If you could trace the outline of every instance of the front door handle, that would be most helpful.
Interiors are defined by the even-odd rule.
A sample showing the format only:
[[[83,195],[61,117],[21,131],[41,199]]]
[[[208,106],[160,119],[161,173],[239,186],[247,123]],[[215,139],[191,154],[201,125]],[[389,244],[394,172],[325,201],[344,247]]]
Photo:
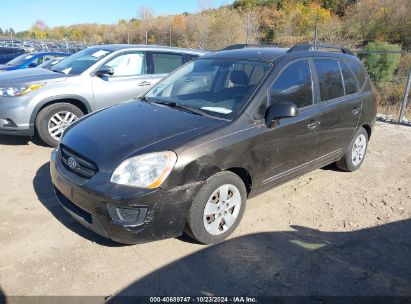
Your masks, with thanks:
[[[307,126],[308,128],[313,130],[314,129],[318,126],[320,125],[320,121],[316,121],[312,120]]]
[[[358,115],[360,113],[361,109],[362,108],[354,108],[352,111],[353,115]]]
[[[151,82],[145,81],[141,82],[137,85],[142,86],[147,86],[151,85]]]

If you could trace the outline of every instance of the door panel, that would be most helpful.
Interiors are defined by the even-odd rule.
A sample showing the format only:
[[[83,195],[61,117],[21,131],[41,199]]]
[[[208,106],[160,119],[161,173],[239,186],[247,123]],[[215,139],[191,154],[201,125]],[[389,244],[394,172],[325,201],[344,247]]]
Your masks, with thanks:
[[[261,157],[261,185],[262,189],[266,189],[274,185],[301,173],[315,166],[315,160],[321,156],[321,149],[317,130],[321,127],[321,113],[319,105],[314,105],[315,93],[314,95],[311,68],[307,60],[297,60],[289,64],[280,72],[278,77],[274,80],[269,93],[271,105],[277,102],[292,102],[299,108],[299,112],[297,116],[293,117],[283,118],[276,121],[273,128],[269,129],[264,125],[265,130],[261,135],[256,138],[254,155]]]
[[[96,109],[99,109],[126,101],[137,98],[138,97],[152,86],[153,82],[151,75],[147,74],[147,64],[145,58],[145,52],[127,52],[127,53],[119,55],[105,63],[102,68],[113,68],[115,74],[100,77],[96,76],[92,76],[92,82]]]
[[[272,186],[315,166],[315,160],[321,156],[321,151],[317,129],[318,130],[321,119],[321,114],[317,106],[300,112],[296,117],[280,119],[276,126],[271,129],[268,129],[262,134],[256,138],[254,155],[260,155],[262,159],[262,168],[261,185],[263,188]]]
[[[340,150],[342,155],[349,144],[353,136],[359,121],[362,105],[361,98],[357,93],[357,96],[346,97],[336,102],[328,103],[323,105],[322,110],[321,128],[319,132],[323,154],[329,153],[333,151]]]

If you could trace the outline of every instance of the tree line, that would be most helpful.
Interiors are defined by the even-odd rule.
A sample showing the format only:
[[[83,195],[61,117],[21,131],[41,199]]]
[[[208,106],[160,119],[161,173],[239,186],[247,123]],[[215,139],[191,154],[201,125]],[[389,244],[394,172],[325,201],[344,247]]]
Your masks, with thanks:
[[[66,26],[48,27],[44,21],[38,20],[27,31],[15,32],[12,28],[0,31],[0,36],[35,39],[70,40],[92,45],[107,43],[155,44],[207,50],[217,50],[231,44],[244,43],[258,43],[289,47],[298,43],[313,42],[315,19],[318,24],[318,43],[342,45],[354,49],[364,49],[372,52],[381,50],[398,51],[411,49],[411,7],[409,0],[235,0],[232,4],[214,8],[209,4],[211,0],[199,0],[199,13],[185,13],[174,15],[156,16],[150,7],[141,7],[137,10],[135,18],[119,20],[116,24],[81,24]],[[360,55],[383,97],[382,101],[387,100],[393,103],[397,103],[402,93],[403,79],[407,75],[411,62],[410,53],[404,55],[371,53]]]
[[[85,42],[89,44],[114,43],[143,43],[167,45],[213,50],[222,48],[229,44],[240,43],[259,43],[289,46],[294,43],[312,41],[313,37],[315,17],[318,17],[319,42],[343,44],[350,47],[363,47],[370,41],[378,40],[401,45],[404,48],[409,48],[411,43],[411,7],[408,0],[266,0],[236,0],[231,4],[216,9],[205,6],[197,13],[184,13],[176,15],[158,16],[148,7],[139,7],[136,17],[129,20],[121,19],[115,24],[81,24],[69,26],[59,26],[50,28],[41,20],[36,21],[30,29],[16,33],[12,28],[0,31],[0,35],[7,36],[13,35],[18,38],[45,39],[62,40],[63,38],[73,41]]]

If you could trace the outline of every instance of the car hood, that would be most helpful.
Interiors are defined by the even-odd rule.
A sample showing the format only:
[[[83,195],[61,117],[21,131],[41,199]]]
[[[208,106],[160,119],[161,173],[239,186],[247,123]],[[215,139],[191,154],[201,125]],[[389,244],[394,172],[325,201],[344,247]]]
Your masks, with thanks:
[[[0,71],[8,71],[18,69],[20,68],[20,64],[19,66],[12,66],[4,65],[0,65]]]
[[[19,84],[37,82],[64,81],[68,76],[64,74],[54,72],[41,68],[29,68],[27,69],[22,69],[5,72],[0,74],[0,86],[14,85]]]
[[[155,151],[174,150],[195,138],[228,123],[227,121],[194,114],[163,106],[140,101],[133,101],[96,112],[87,116],[68,128],[65,132],[61,143],[75,152],[98,165],[100,171],[112,172],[121,162],[130,157],[137,155]]]

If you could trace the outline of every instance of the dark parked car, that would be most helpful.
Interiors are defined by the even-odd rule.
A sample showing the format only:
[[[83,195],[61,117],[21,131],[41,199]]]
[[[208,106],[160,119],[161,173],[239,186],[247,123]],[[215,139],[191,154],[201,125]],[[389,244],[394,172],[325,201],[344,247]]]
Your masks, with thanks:
[[[299,175],[335,162],[340,169],[350,172],[358,169],[363,162],[376,117],[376,96],[367,73],[359,60],[349,50],[341,48],[342,53],[319,51],[319,46],[298,45],[290,49],[268,48],[251,48],[222,51],[203,56],[185,65],[157,84],[138,101],[115,106],[89,115],[67,128],[58,147],[52,154],[50,168],[57,198],[69,213],[87,227],[103,236],[122,243],[135,243],[177,236],[184,232],[200,242],[209,244],[222,241],[237,227],[244,212],[247,199]]]
[[[12,47],[0,47],[0,65],[3,64],[4,64],[17,57],[25,53],[24,49]]]
[[[37,52],[35,53],[29,53],[23,54],[11,60],[3,65],[0,65],[0,72],[8,71],[17,70],[36,67],[41,64],[57,57],[62,57],[62,56],[66,57],[71,54],[56,52]]]

